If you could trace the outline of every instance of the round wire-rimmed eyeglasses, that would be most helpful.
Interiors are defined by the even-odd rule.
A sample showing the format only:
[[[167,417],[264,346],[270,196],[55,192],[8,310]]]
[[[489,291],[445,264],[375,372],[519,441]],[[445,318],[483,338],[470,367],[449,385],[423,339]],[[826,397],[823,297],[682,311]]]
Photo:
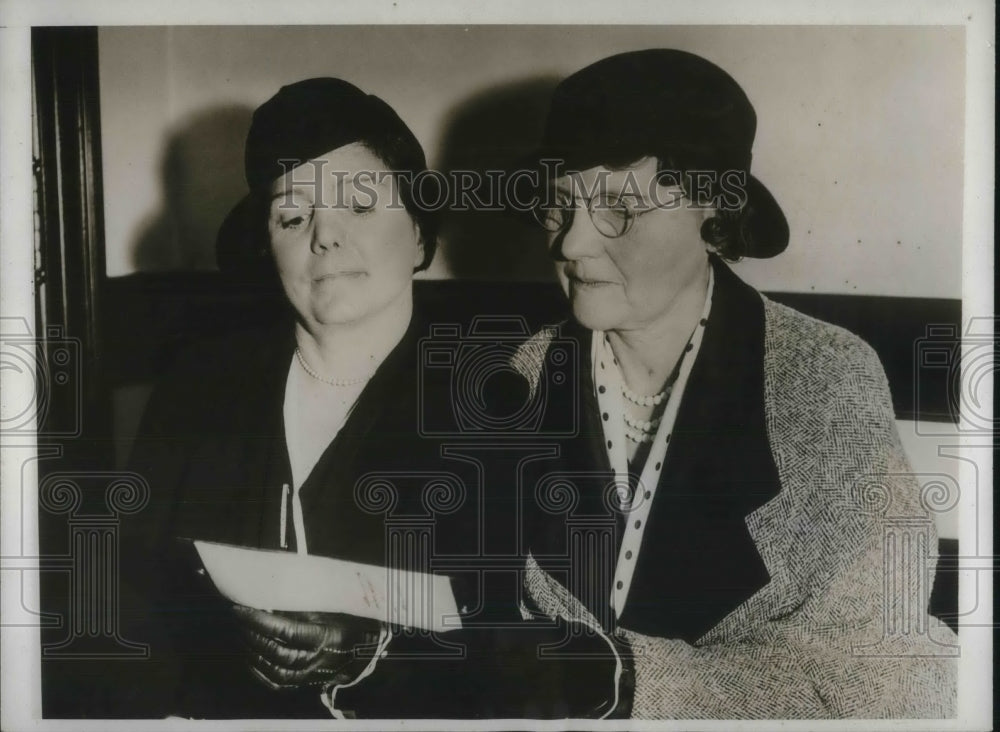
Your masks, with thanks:
[[[629,204],[625,198],[616,198],[605,196],[599,196],[588,199],[581,198],[576,200],[586,204],[586,210],[596,230],[605,237],[614,239],[624,236],[630,229],[637,218],[661,207],[647,204],[641,208]],[[565,201],[554,202],[540,202],[531,210],[535,220],[547,231],[553,234],[563,232],[571,226],[577,206],[575,202]]]

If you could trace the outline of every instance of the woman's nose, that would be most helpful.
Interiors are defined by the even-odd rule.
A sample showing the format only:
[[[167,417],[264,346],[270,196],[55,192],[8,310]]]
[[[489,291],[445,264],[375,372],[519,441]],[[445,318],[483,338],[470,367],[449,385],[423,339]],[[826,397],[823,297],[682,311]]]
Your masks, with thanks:
[[[345,239],[345,228],[339,220],[335,210],[331,207],[317,208],[314,213],[314,223],[311,241],[311,249],[314,254],[322,254],[332,249],[341,247]]]
[[[604,250],[604,238],[593,225],[587,210],[585,206],[578,206],[574,211],[570,221],[566,228],[560,233],[555,241],[556,247],[555,255],[557,259],[570,260],[578,260],[583,258],[600,256]]]

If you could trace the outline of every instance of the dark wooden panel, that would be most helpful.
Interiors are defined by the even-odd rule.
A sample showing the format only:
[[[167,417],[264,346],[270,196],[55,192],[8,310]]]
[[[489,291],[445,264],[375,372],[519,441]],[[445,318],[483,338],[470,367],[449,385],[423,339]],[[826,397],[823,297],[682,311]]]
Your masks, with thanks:
[[[96,28],[34,28],[31,35],[35,140],[33,152],[38,230],[35,279],[38,333],[46,352],[72,338],[84,377],[78,385],[80,402],[74,394],[62,401],[57,396],[64,392],[49,384],[49,392],[57,397],[50,402],[40,425],[40,437],[68,434],[76,424],[86,424],[88,437],[98,439],[107,427],[106,394],[102,380],[93,375],[102,373],[100,298],[105,273],[99,101]]]
[[[109,386],[103,375],[101,296],[105,276],[99,99],[96,28],[33,28],[31,34],[34,127],[33,166],[35,177],[37,235],[35,253],[36,330],[44,364],[51,366],[38,374],[48,399],[39,409],[39,454],[48,456],[38,461],[40,496],[50,474],[61,473],[80,501],[72,517],[41,498],[38,516],[39,554],[43,570],[39,576],[41,612],[49,619],[60,618],[61,623],[44,622],[39,632],[42,650],[42,706],[44,717],[85,716],[98,712],[92,680],[102,665],[80,660],[82,648],[94,639],[82,625],[80,608],[100,608],[115,580],[109,579],[103,587],[85,584],[93,576],[114,577],[100,560],[87,565],[88,556],[69,540],[80,516],[103,515],[105,488],[85,481],[87,474],[111,465]],[[53,660],[50,653],[70,648],[78,657]],[[65,565],[72,558],[72,573]]]
[[[107,373],[111,386],[153,380],[176,349],[186,341],[277,317],[284,311],[283,298],[273,287],[236,280],[218,273],[142,274],[108,280],[104,323]],[[946,357],[957,358],[958,342],[950,337],[927,337],[931,327],[959,334],[961,307],[959,300],[778,293],[769,293],[772,298],[810,315],[841,326],[859,335],[876,349],[889,379],[896,412],[900,418],[957,421],[948,396],[958,369],[918,366],[921,353],[935,349]],[[510,315],[522,317],[530,329],[566,318],[568,308],[556,283],[519,283],[447,280],[420,280],[415,283],[415,300],[427,315],[436,322],[457,322],[467,326],[475,315]]]

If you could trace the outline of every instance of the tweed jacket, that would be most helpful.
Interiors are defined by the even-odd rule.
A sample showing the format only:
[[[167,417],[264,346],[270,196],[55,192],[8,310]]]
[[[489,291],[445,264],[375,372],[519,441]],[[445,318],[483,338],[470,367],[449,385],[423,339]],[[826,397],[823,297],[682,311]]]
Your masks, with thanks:
[[[580,360],[576,403],[548,404],[550,409],[580,409],[579,431],[563,443],[559,460],[526,477],[527,486],[544,483],[544,475],[562,471],[577,492],[574,500],[540,510],[527,520],[527,564],[523,582],[528,612],[601,626],[628,650],[634,685],[631,714],[635,718],[943,718],[955,715],[957,636],[927,612],[937,548],[935,528],[899,443],[886,379],[874,351],[856,336],[769,300],[738,279],[721,261],[713,260],[716,281],[710,317],[682,401],[639,552],[626,607],[617,619],[609,611],[610,579],[621,540],[595,545],[574,559],[565,528],[587,505],[590,519],[601,513],[599,499],[581,476],[609,471],[590,373],[590,333],[576,324],[543,329],[522,346],[512,362],[537,395],[547,388],[548,353],[557,342],[576,341]]]

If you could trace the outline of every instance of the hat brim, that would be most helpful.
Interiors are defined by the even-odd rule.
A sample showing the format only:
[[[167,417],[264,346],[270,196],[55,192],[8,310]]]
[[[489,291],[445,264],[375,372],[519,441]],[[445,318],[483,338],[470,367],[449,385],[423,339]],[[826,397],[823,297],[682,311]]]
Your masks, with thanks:
[[[229,276],[272,286],[279,281],[273,259],[270,254],[265,223],[257,207],[261,205],[259,197],[249,192],[233,206],[220,225],[216,237],[216,262],[220,271]]]
[[[746,244],[745,256],[755,258],[771,258],[783,252],[789,243],[790,232],[787,220],[780,206],[767,188],[754,176],[748,175],[747,184],[745,188],[746,196],[744,227],[744,240]]]

